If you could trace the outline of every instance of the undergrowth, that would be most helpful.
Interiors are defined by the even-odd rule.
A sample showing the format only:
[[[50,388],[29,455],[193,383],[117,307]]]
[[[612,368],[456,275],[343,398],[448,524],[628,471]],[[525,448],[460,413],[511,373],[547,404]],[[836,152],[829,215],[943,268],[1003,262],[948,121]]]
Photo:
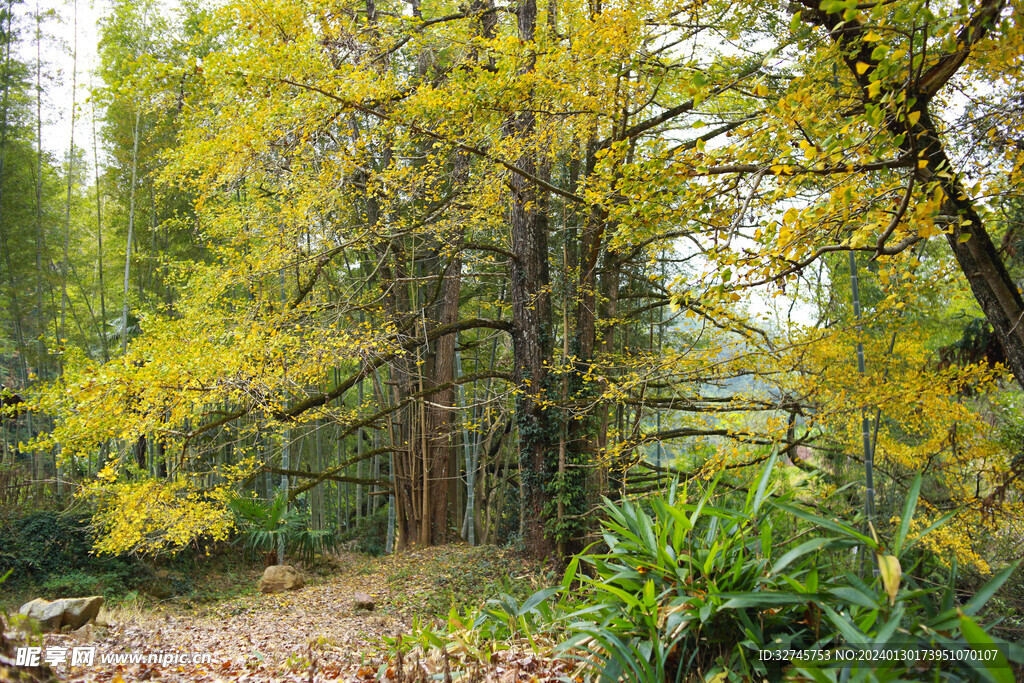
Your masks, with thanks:
[[[444,653],[432,659],[465,671],[503,651],[528,651],[549,662],[577,661],[576,677],[602,681],[790,680],[837,681],[941,680],[946,681],[1013,681],[1024,656],[1022,648],[989,635],[976,619],[986,603],[1014,573],[1016,565],[1003,567],[967,601],[956,600],[956,567],[949,571],[917,542],[950,518],[939,518],[913,536],[910,532],[921,484],[919,477],[911,488],[899,524],[885,541],[870,526],[865,534],[858,522],[825,517],[785,496],[770,496],[771,457],[755,489],[740,501],[716,494],[714,484],[704,489],[673,486],[669,496],[638,502],[604,503],[604,540],[572,558],[560,584],[525,597],[504,594],[477,609],[451,609],[445,626],[421,625],[414,638],[391,642],[405,656],[414,651]],[[871,653],[916,652],[920,657],[864,661]],[[818,653],[816,662],[792,653]]]
[[[425,548],[402,553],[385,559],[383,566],[393,605],[401,612],[419,615],[426,620],[445,619],[453,608],[460,611],[480,608],[494,595],[508,593],[520,599],[527,597],[556,575],[546,571],[542,563],[526,559],[514,549],[491,546],[466,546],[455,545],[439,548]]]

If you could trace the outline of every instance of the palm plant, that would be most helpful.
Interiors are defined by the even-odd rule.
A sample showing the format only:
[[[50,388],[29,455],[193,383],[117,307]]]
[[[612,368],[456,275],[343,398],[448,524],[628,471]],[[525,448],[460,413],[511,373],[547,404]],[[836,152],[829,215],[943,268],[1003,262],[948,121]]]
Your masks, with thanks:
[[[301,559],[310,560],[315,552],[322,552],[335,547],[336,541],[332,530],[313,530],[308,528],[308,515],[297,508],[289,507],[286,492],[280,491],[271,501],[264,501],[254,498],[237,497],[231,500],[230,506],[242,531],[241,537],[247,550],[255,556],[264,555],[266,567],[279,562],[279,547],[284,552],[298,552]]]

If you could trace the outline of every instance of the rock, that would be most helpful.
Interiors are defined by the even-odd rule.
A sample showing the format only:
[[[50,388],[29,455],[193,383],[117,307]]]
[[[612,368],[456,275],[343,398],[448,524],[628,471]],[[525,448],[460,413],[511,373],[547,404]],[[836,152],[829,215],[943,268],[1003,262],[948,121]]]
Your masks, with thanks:
[[[301,574],[291,565],[274,565],[266,567],[260,585],[260,589],[262,593],[275,593],[302,588],[304,584]]]
[[[38,666],[30,667],[19,664],[17,657],[17,648],[24,643],[11,641],[5,635],[6,629],[3,618],[0,618],[0,682],[15,681],[27,683],[54,682],[58,680],[53,674],[52,670],[41,661]]]
[[[80,628],[71,632],[71,636],[80,642],[87,643],[95,642],[96,638],[95,628],[93,624],[86,624]]]
[[[353,605],[354,609],[372,611],[375,609],[375,603],[372,597],[368,594],[359,592],[353,594]]]
[[[51,602],[43,599],[37,599],[23,605],[19,610],[19,614],[38,620],[45,630],[59,631],[64,627],[74,630],[80,628],[86,624],[95,620],[104,602],[104,598],[100,595],[82,598],[71,598],[59,599]]]

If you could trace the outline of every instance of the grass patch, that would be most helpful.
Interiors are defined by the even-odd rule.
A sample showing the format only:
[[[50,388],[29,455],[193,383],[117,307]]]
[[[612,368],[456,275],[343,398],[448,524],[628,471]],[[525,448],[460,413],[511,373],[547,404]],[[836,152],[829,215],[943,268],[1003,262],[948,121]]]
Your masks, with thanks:
[[[421,617],[445,618],[453,607],[459,610],[480,607],[488,600],[506,592],[520,601],[556,578],[540,562],[525,558],[515,550],[493,546],[470,547],[456,545],[413,550],[389,557],[382,561],[385,578],[391,593],[391,603],[400,614],[415,614]]]

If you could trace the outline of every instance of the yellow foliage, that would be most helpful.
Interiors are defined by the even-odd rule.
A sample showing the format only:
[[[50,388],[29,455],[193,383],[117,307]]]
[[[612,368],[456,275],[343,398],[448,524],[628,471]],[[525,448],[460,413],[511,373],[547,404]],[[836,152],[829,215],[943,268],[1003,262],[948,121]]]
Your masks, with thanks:
[[[107,553],[140,552],[153,552],[169,549],[179,549],[200,540],[225,540],[234,526],[233,518],[227,507],[231,489],[224,485],[210,487],[197,478],[183,478],[172,481],[149,479],[135,482],[99,483],[86,486],[81,494],[95,501],[99,509],[93,519],[103,534],[98,540],[96,550]]]

